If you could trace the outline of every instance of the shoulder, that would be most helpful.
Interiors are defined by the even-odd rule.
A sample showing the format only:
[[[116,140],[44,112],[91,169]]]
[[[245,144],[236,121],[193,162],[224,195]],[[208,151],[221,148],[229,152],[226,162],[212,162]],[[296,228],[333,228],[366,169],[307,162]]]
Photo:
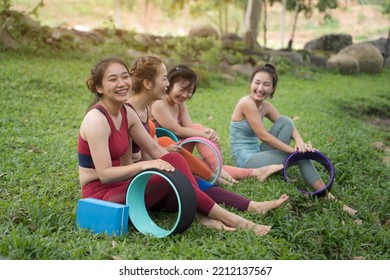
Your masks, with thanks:
[[[139,118],[135,110],[132,106],[128,106],[129,109],[126,110],[126,112],[128,124],[129,128],[136,120],[140,119]]]
[[[245,109],[256,108],[256,104],[253,99],[250,98],[250,96],[244,96],[238,101],[237,106],[243,109]]]
[[[109,133],[110,129],[110,128],[109,124],[105,115],[98,110],[96,109],[92,109],[86,113],[80,127],[80,133],[84,139],[88,139],[87,135],[91,135],[100,134],[102,133],[105,134]]]
[[[100,111],[97,109],[91,109],[91,110],[87,112],[83,120],[83,123],[87,125],[101,125],[104,123],[108,123],[107,121],[107,117]]]
[[[263,105],[263,110],[266,111],[274,110],[276,109],[270,102],[264,101],[262,107]]]
[[[163,100],[155,100],[157,101],[153,102],[152,107],[151,105],[152,109],[157,108],[163,108],[167,106],[166,102]]]

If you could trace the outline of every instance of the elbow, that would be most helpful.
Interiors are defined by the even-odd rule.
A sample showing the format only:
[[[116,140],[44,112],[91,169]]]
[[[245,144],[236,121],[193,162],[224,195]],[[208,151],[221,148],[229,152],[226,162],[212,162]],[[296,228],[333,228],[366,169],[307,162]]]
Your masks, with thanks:
[[[116,181],[117,181],[116,178],[111,175],[110,176],[110,172],[100,172],[102,173],[98,174],[99,179],[103,184],[107,184],[112,183]]]
[[[270,137],[269,139],[268,134],[260,134],[262,135],[258,135],[258,139],[263,142],[267,142],[265,143],[269,142]]]
[[[104,184],[108,184],[113,182],[113,179],[111,178],[109,178],[105,176],[99,176],[100,181]]]

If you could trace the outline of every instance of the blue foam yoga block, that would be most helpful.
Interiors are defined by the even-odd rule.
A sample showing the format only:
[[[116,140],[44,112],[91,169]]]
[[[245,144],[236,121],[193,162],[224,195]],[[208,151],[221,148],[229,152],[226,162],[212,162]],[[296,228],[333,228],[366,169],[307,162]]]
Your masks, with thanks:
[[[126,205],[106,201],[92,198],[85,198],[79,200],[77,204],[76,221],[76,229],[90,229],[94,233],[103,233],[105,232],[110,235],[126,235],[128,230],[129,211],[129,207]]]

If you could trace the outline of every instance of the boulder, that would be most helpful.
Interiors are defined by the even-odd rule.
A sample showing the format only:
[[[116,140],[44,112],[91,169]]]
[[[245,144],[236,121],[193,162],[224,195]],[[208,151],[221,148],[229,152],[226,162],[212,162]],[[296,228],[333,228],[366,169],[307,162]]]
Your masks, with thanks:
[[[379,38],[379,39],[371,41],[367,41],[366,43],[369,43],[373,45],[378,48],[378,49],[384,57],[385,56],[390,57],[390,44],[389,42],[390,38]]]
[[[341,73],[346,74],[351,74],[358,73],[359,71],[359,64],[358,60],[354,57],[346,54],[338,54],[333,56],[332,56],[328,59],[327,64],[326,64],[328,68],[335,69],[339,70]]]
[[[382,71],[384,58],[378,49],[371,44],[367,43],[360,43],[358,44],[354,44],[346,47],[339,51],[336,55],[348,55],[356,58],[359,63],[359,68],[361,72],[372,73],[378,73]]]
[[[330,35],[325,35],[318,38],[312,40],[305,44],[304,49],[308,51],[317,50],[330,51],[336,53],[340,51],[342,49],[352,44],[352,37],[351,35],[343,34],[328,34]]]
[[[223,48],[228,49],[234,49],[236,46],[236,42],[243,42],[243,38],[238,35],[234,33],[224,33],[223,35],[222,33],[221,39],[223,47]]]
[[[194,38],[192,37],[196,37],[209,38],[207,37],[216,38],[216,40],[219,36],[218,32],[213,26],[206,24],[204,25],[198,25],[191,27],[189,31],[188,36]]]

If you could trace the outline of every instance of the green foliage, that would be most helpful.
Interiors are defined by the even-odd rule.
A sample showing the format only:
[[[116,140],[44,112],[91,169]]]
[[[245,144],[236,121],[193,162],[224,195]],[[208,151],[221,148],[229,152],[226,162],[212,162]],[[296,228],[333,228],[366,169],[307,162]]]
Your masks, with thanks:
[[[260,201],[275,199],[285,192],[290,196],[289,202],[264,216],[229,209],[258,223],[274,226],[268,236],[260,237],[242,230],[232,233],[208,229],[195,222],[185,233],[161,239],[145,236],[130,227],[127,236],[113,237],[74,230],[76,204],[81,194],[78,178],[76,145],[79,125],[92,97],[84,85],[91,66],[104,55],[111,55],[112,51],[102,50],[89,53],[60,52],[56,55],[5,51],[0,51],[0,107],[0,153],[2,157],[0,164],[0,254],[10,259],[28,260],[77,259],[87,260],[116,259],[171,259],[252,260],[267,259],[298,260],[349,259],[362,258],[367,260],[390,259],[390,232],[384,223],[390,219],[389,167],[381,162],[383,154],[373,149],[369,143],[387,138],[390,131],[371,126],[350,112],[366,105],[378,107],[388,115],[390,86],[388,82],[389,69],[377,75],[342,76],[324,71],[311,72],[307,69],[294,69],[281,75],[279,85],[272,103],[286,115],[299,117],[295,122],[303,137],[330,157],[336,167],[336,178],[332,191],[342,201],[360,210],[354,218],[342,211],[340,204],[320,199],[306,199],[277,174],[260,185],[254,178],[242,180],[235,186],[226,188],[252,199]],[[238,77],[234,83],[220,82],[217,73],[208,73],[208,84],[201,82],[197,92],[188,104],[193,120],[215,128],[221,136],[223,157],[226,164],[232,164],[229,148],[229,123],[230,115],[238,99],[247,93],[247,80]],[[159,222],[171,222],[163,213],[156,213]],[[195,69],[201,75],[206,75],[205,70]],[[123,55],[121,48],[116,55]]]
[[[384,2],[383,0],[382,8],[382,12],[385,14],[390,14],[390,0],[385,0]]]
[[[167,40],[159,51],[178,61],[196,62],[205,67],[212,67],[218,64],[220,60],[220,55],[222,50],[222,46],[221,42],[212,38],[202,38],[198,37],[194,38],[184,37],[180,37],[176,38],[172,38]]]
[[[290,11],[294,11],[298,4],[298,9],[299,13],[303,12],[306,17],[309,18],[313,15],[313,11],[317,9],[320,13],[326,14],[327,11],[331,9],[337,9],[338,7],[338,0],[327,0],[311,1],[291,0],[287,0],[286,3],[286,9]],[[271,5],[277,2],[281,3],[283,1],[279,0],[266,0],[269,1]]]
[[[9,10],[9,9],[11,6],[11,0],[0,0],[0,15],[3,11],[8,10]]]

